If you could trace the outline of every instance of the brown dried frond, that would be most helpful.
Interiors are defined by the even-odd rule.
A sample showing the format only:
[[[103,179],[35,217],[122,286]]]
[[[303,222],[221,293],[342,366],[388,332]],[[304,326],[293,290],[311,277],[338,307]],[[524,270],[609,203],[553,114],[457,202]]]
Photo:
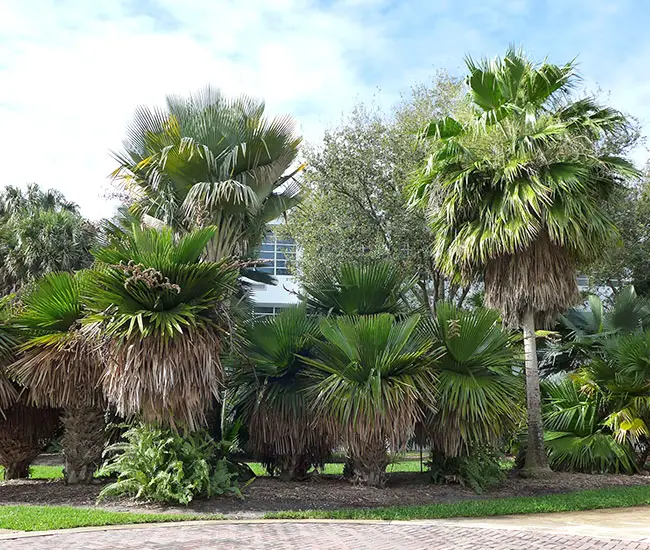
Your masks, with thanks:
[[[60,411],[52,408],[39,408],[27,405],[27,397],[23,395],[15,404],[0,415],[0,464],[7,468],[12,465],[31,462],[52,440],[58,433],[60,429]]]
[[[114,341],[107,345],[106,369],[103,378],[103,386],[106,397],[115,407],[118,414],[127,417],[138,414],[144,422],[161,423],[176,428],[181,426],[193,431],[206,424],[205,412],[210,409],[222,383],[223,374],[219,356],[220,342],[216,329],[186,329],[182,335],[172,338],[155,335],[144,337],[138,334],[123,341]]]
[[[14,385],[7,377],[2,367],[0,367],[0,411],[1,411],[10,407],[17,401],[19,395]]]
[[[315,414],[304,402],[301,407],[281,408],[273,405],[262,399],[255,408],[249,423],[249,444],[253,452],[260,456],[269,454],[278,459],[293,459],[301,456],[308,457],[314,465],[321,464],[338,442],[336,434],[323,415]]]
[[[22,385],[29,388],[29,403],[39,407],[93,406],[103,404],[104,400],[101,392],[100,381],[103,371],[103,365],[95,344],[76,332],[68,338],[64,345],[39,346],[25,351],[8,369],[9,375]]]
[[[486,305],[502,312],[504,322],[512,326],[519,326],[527,310],[535,312],[537,323],[541,326],[547,325],[559,313],[578,302],[580,298],[576,278],[576,262],[567,249],[551,242],[547,234],[543,233],[532,245],[518,253],[504,256],[487,263],[485,273],[485,291]]]

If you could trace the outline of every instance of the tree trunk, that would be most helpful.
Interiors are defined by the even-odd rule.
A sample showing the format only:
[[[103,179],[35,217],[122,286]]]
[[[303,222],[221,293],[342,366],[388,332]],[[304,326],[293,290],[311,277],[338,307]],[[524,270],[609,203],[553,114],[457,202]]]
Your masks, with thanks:
[[[67,484],[87,484],[92,482],[94,473],[100,465],[105,442],[105,427],[104,410],[100,407],[81,406],[66,408],[63,415],[64,435],[62,439],[62,445],[64,453],[64,479]]]
[[[355,465],[354,464],[355,478],[362,484],[375,487],[383,487],[387,479],[386,469],[389,461],[385,442],[381,439],[376,439],[367,442],[364,449],[359,449],[360,453],[354,457]]]
[[[550,472],[544,446],[540,383],[536,347],[534,315],[532,311],[527,311],[524,317],[522,325],[524,337],[526,389],[527,413],[527,429],[528,433],[526,457],[522,475],[529,477],[544,475]]]
[[[12,463],[6,466],[5,471],[4,478],[5,480],[22,479],[28,478],[29,474],[29,467],[32,460],[25,460],[27,461]]]

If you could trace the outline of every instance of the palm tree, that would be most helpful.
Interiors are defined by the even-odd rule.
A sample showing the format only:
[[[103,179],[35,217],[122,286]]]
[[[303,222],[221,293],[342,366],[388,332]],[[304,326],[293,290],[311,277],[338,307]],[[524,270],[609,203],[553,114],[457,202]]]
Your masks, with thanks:
[[[74,275],[69,273],[54,273],[43,276],[22,298],[22,310],[13,323],[23,334],[20,356],[7,368],[11,377],[29,390],[29,403],[37,407],[63,408],[62,420],[64,428],[62,443],[65,461],[64,473],[67,484],[92,483],[94,471],[100,466],[104,445],[104,399],[99,385],[103,371],[101,361],[95,345],[82,333],[81,320],[87,313],[83,304],[83,296],[92,291],[88,289],[88,272],[80,271]]]
[[[16,291],[23,285],[46,273],[57,271],[68,271],[88,267],[92,261],[90,250],[95,242],[96,228],[79,214],[77,206],[64,198],[60,193],[51,190],[43,191],[36,185],[30,185],[25,192],[13,187],[7,187],[0,195],[0,260],[4,268],[0,271],[0,291],[7,293]]]
[[[295,123],[290,117],[266,118],[264,103],[246,96],[227,99],[218,90],[208,87],[188,97],[168,96],[166,109],[139,107],[128,129],[123,151],[115,155],[119,165],[112,176],[124,184],[133,196],[132,212],[148,215],[181,232],[214,224],[219,229],[208,249],[208,258],[216,260],[235,255],[246,257],[261,240],[267,223],[278,217],[301,200],[300,188],[292,178],[301,167],[285,176],[296,157],[301,139],[295,135]]]
[[[477,308],[470,311],[461,309],[449,303],[438,303],[435,317],[423,323],[421,329],[424,335],[432,341],[437,360],[434,367],[438,375],[437,392],[437,410],[427,416],[426,425],[434,452],[442,452],[446,457],[467,456],[473,448],[489,445],[494,447],[516,432],[524,418],[522,403],[523,393],[523,379],[514,372],[520,360],[514,337],[501,326],[498,312],[484,308]]]
[[[633,286],[627,286],[620,290],[608,308],[600,297],[593,295],[587,296],[587,308],[583,307],[573,308],[559,317],[557,329],[561,337],[548,342],[543,352],[543,360],[540,366],[545,374],[570,371],[575,371],[598,356],[602,356],[610,340],[619,336],[650,328],[650,305],[647,300],[637,295]]]
[[[650,331],[612,337],[606,341],[600,354],[596,355],[576,372],[559,379],[552,379],[544,383],[543,387],[546,398],[545,420],[548,431],[545,435],[551,461],[554,466],[565,469],[600,473],[613,472],[633,473],[644,466],[650,452]]]
[[[435,375],[430,366],[432,358],[427,354],[431,344],[416,331],[420,318],[417,314],[399,322],[390,313],[371,316],[348,316],[321,320],[322,341],[315,341],[317,358],[303,357],[303,361],[318,369],[314,391],[316,410],[327,417],[332,433],[339,431],[354,460],[355,475],[363,482],[372,486],[383,486],[386,480],[386,468],[388,464],[388,449],[399,452],[412,436],[417,422],[423,418],[424,412],[435,408]]]
[[[625,176],[638,174],[625,160],[599,153],[599,141],[623,128],[627,122],[619,112],[599,106],[590,98],[574,100],[569,95],[577,80],[573,62],[563,66],[533,63],[511,48],[504,58],[477,63],[468,58],[468,109],[456,119],[450,118],[432,122],[426,132],[434,148],[413,188],[413,199],[429,205],[435,256],[442,271],[469,279],[478,271],[484,275],[486,305],[501,310],[505,322],[524,329],[528,423],[528,447],[525,470],[529,474],[545,472],[548,468],[544,447],[535,334],[536,323],[544,323],[580,300],[576,280],[576,265],[596,259],[615,234],[615,228],[605,211],[606,200]]]
[[[106,338],[107,344],[103,351],[106,366],[102,382],[105,394],[120,416],[139,415],[144,422],[160,423],[193,430],[205,423],[205,411],[209,409],[222,383],[222,372],[219,354],[221,338],[226,332],[220,309],[232,291],[238,272],[238,266],[226,259],[219,262],[202,261],[206,245],[217,235],[214,227],[193,231],[176,240],[172,229],[143,229],[136,226],[124,238],[94,252],[98,264],[93,273],[94,287],[85,299],[95,314],[90,318],[92,332]]]
[[[314,340],[319,334],[318,322],[315,318],[308,316],[304,305],[285,310],[277,316],[258,320],[248,327],[245,337],[249,344],[244,350],[247,358],[239,363],[231,384],[235,392],[235,407],[246,420],[249,431],[249,445],[272,469],[277,468],[285,476],[291,479],[304,479],[310,467],[321,465],[333,446],[323,416],[314,414],[307,392],[311,382],[303,357],[310,356]]]
[[[325,314],[342,315],[368,315],[380,313],[403,313],[409,311],[407,295],[416,283],[416,278],[407,279],[391,262],[378,262],[371,263],[349,263],[330,270],[323,270],[316,279],[304,285],[305,301],[311,309]]]
[[[15,386],[7,377],[5,370],[6,365],[11,362],[16,347],[18,343],[16,336],[9,325],[9,320],[11,316],[11,304],[12,296],[8,296],[0,299],[0,416],[3,410],[11,406],[17,401],[19,394]]]

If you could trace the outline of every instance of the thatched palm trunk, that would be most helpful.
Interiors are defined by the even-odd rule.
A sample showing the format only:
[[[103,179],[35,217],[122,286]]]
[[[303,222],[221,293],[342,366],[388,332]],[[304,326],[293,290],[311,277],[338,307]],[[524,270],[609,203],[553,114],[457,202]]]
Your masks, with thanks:
[[[527,311],[523,318],[522,325],[524,336],[525,367],[527,410],[527,426],[528,436],[525,463],[522,473],[528,476],[542,475],[550,471],[544,445],[540,384],[535,335],[535,324],[533,312]]]
[[[65,408],[62,420],[65,430],[62,442],[64,453],[64,476],[66,484],[87,484],[92,482],[94,473],[100,465],[105,442],[105,421],[103,408],[96,406],[75,406]]]
[[[24,396],[20,401],[9,409],[4,411],[4,417],[0,415],[0,465],[5,466],[5,479],[15,479],[28,477],[30,464],[51,441],[59,431],[59,411],[47,408],[38,408],[26,405]]]
[[[387,476],[386,469],[389,463],[389,459],[384,438],[374,438],[369,441],[353,455],[354,467],[354,477],[361,483],[368,486],[377,487],[382,487],[386,484]]]

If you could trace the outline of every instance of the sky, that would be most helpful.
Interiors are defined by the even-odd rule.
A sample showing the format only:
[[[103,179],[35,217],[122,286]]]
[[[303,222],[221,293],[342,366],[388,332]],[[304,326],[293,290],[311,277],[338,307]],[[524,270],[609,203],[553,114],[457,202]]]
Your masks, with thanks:
[[[335,125],[357,101],[376,101],[388,107],[415,84],[428,81],[440,68],[462,76],[464,55],[492,57],[503,53],[509,44],[521,45],[532,58],[561,64],[577,57],[586,88],[604,90],[608,104],[640,119],[645,134],[650,134],[650,33],[650,0],[109,0],[0,0],[0,156],[3,168],[1,185],[25,185],[33,181],[46,188],[58,188],[92,220],[111,215],[116,205],[105,197],[112,184],[108,177],[116,165],[109,152],[119,150],[127,124],[138,104],[162,104],[167,94],[187,94],[211,83],[228,94],[244,93],[265,99],[269,113],[294,115],[306,140],[318,142],[326,128]],[[635,161],[643,164],[650,155],[645,147],[634,152]]]

